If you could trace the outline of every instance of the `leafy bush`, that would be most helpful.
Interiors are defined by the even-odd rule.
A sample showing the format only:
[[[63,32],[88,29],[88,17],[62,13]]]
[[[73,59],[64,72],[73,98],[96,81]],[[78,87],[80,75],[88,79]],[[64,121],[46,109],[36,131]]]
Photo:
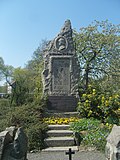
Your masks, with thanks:
[[[112,124],[117,124],[119,123],[119,119],[117,113],[118,108],[119,110],[120,102],[120,96],[117,94],[112,95],[105,93],[107,94],[102,94],[95,89],[91,86],[89,84],[89,87],[86,93],[81,95],[80,101],[78,103],[78,110],[81,116],[84,117],[88,118],[93,117],[98,119],[105,123],[108,122]]]
[[[109,132],[108,131],[108,130],[102,128],[101,130],[101,128],[97,128],[97,129],[87,133],[83,139],[82,144],[82,145],[93,146],[91,147],[96,147],[96,149],[101,150],[103,150],[104,151],[106,143],[106,137],[107,137]]]
[[[0,132],[4,130],[7,126],[7,121],[6,117],[7,113],[11,111],[9,99],[0,99]]]
[[[43,119],[44,109],[46,106],[46,101],[42,99],[39,101],[39,105],[38,103],[32,103],[16,107],[11,107],[11,108],[6,106],[5,110],[6,109],[7,109],[6,113],[0,117],[0,128],[1,126],[3,131],[6,127],[13,125],[18,126],[22,126],[26,132],[28,136],[29,143],[29,147],[28,150],[38,149],[42,149],[44,145],[43,143],[45,132],[47,128],[47,125],[43,123]],[[2,106],[3,108],[5,107],[3,106]]]
[[[82,136],[82,140],[81,145],[86,146],[95,147],[99,150],[104,150],[105,148],[106,141],[106,137],[107,137],[111,129],[112,125],[110,125],[107,123],[106,125],[102,124],[99,120],[92,119],[88,119],[84,118],[85,119],[81,119],[77,122],[71,123],[71,124],[70,128],[75,132],[81,133],[79,134]]]
[[[10,110],[9,105],[9,100],[7,99],[0,99],[0,112],[1,110],[0,115],[5,114],[6,114],[6,111],[7,113],[9,108]]]
[[[98,126],[102,123],[98,120],[92,119],[88,119],[85,118],[81,119],[78,121],[70,124],[72,125],[70,125],[72,129],[73,130],[77,132],[77,131],[81,132],[80,131],[90,130],[93,129],[91,130],[96,129],[96,126]]]
[[[46,131],[46,125],[41,122],[38,123],[33,125],[30,125],[27,129],[26,127],[26,132],[28,136],[29,148],[29,150],[33,150],[35,149],[40,150],[45,147],[44,141],[45,137],[46,133],[45,135]]]

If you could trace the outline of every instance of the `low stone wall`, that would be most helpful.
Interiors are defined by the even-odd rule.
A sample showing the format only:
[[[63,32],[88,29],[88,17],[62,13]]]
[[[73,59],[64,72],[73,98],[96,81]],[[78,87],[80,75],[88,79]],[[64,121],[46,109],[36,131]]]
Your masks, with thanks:
[[[7,127],[5,131],[1,132],[0,133],[0,160],[27,160],[27,151],[28,139],[25,133],[24,132],[22,127],[17,128],[14,126],[12,126],[8,128]]]

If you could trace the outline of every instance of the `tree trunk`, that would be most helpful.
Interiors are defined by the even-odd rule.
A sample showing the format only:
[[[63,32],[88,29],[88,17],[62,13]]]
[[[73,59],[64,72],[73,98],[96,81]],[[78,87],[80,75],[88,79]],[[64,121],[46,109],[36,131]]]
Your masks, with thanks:
[[[89,80],[89,65],[88,63],[85,69],[85,90],[89,89],[88,88]]]

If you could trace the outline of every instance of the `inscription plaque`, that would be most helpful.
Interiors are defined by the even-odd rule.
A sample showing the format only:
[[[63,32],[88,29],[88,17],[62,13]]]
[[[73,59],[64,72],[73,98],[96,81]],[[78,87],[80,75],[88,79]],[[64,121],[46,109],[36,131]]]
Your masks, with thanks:
[[[53,94],[70,94],[70,77],[71,75],[70,76],[71,68],[71,62],[70,58],[60,58],[62,57],[57,58],[59,57],[55,58],[55,56],[52,60],[52,90],[51,90]]]

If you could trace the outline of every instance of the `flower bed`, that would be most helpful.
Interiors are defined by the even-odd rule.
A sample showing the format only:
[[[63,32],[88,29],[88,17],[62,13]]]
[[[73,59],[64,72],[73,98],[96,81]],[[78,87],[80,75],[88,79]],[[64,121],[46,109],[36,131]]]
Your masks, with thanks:
[[[68,124],[72,122],[76,122],[80,119],[76,117],[65,118],[61,118],[51,117],[49,118],[44,118],[44,120],[43,121],[49,125],[54,124],[54,125],[57,124],[61,125],[64,124]]]

